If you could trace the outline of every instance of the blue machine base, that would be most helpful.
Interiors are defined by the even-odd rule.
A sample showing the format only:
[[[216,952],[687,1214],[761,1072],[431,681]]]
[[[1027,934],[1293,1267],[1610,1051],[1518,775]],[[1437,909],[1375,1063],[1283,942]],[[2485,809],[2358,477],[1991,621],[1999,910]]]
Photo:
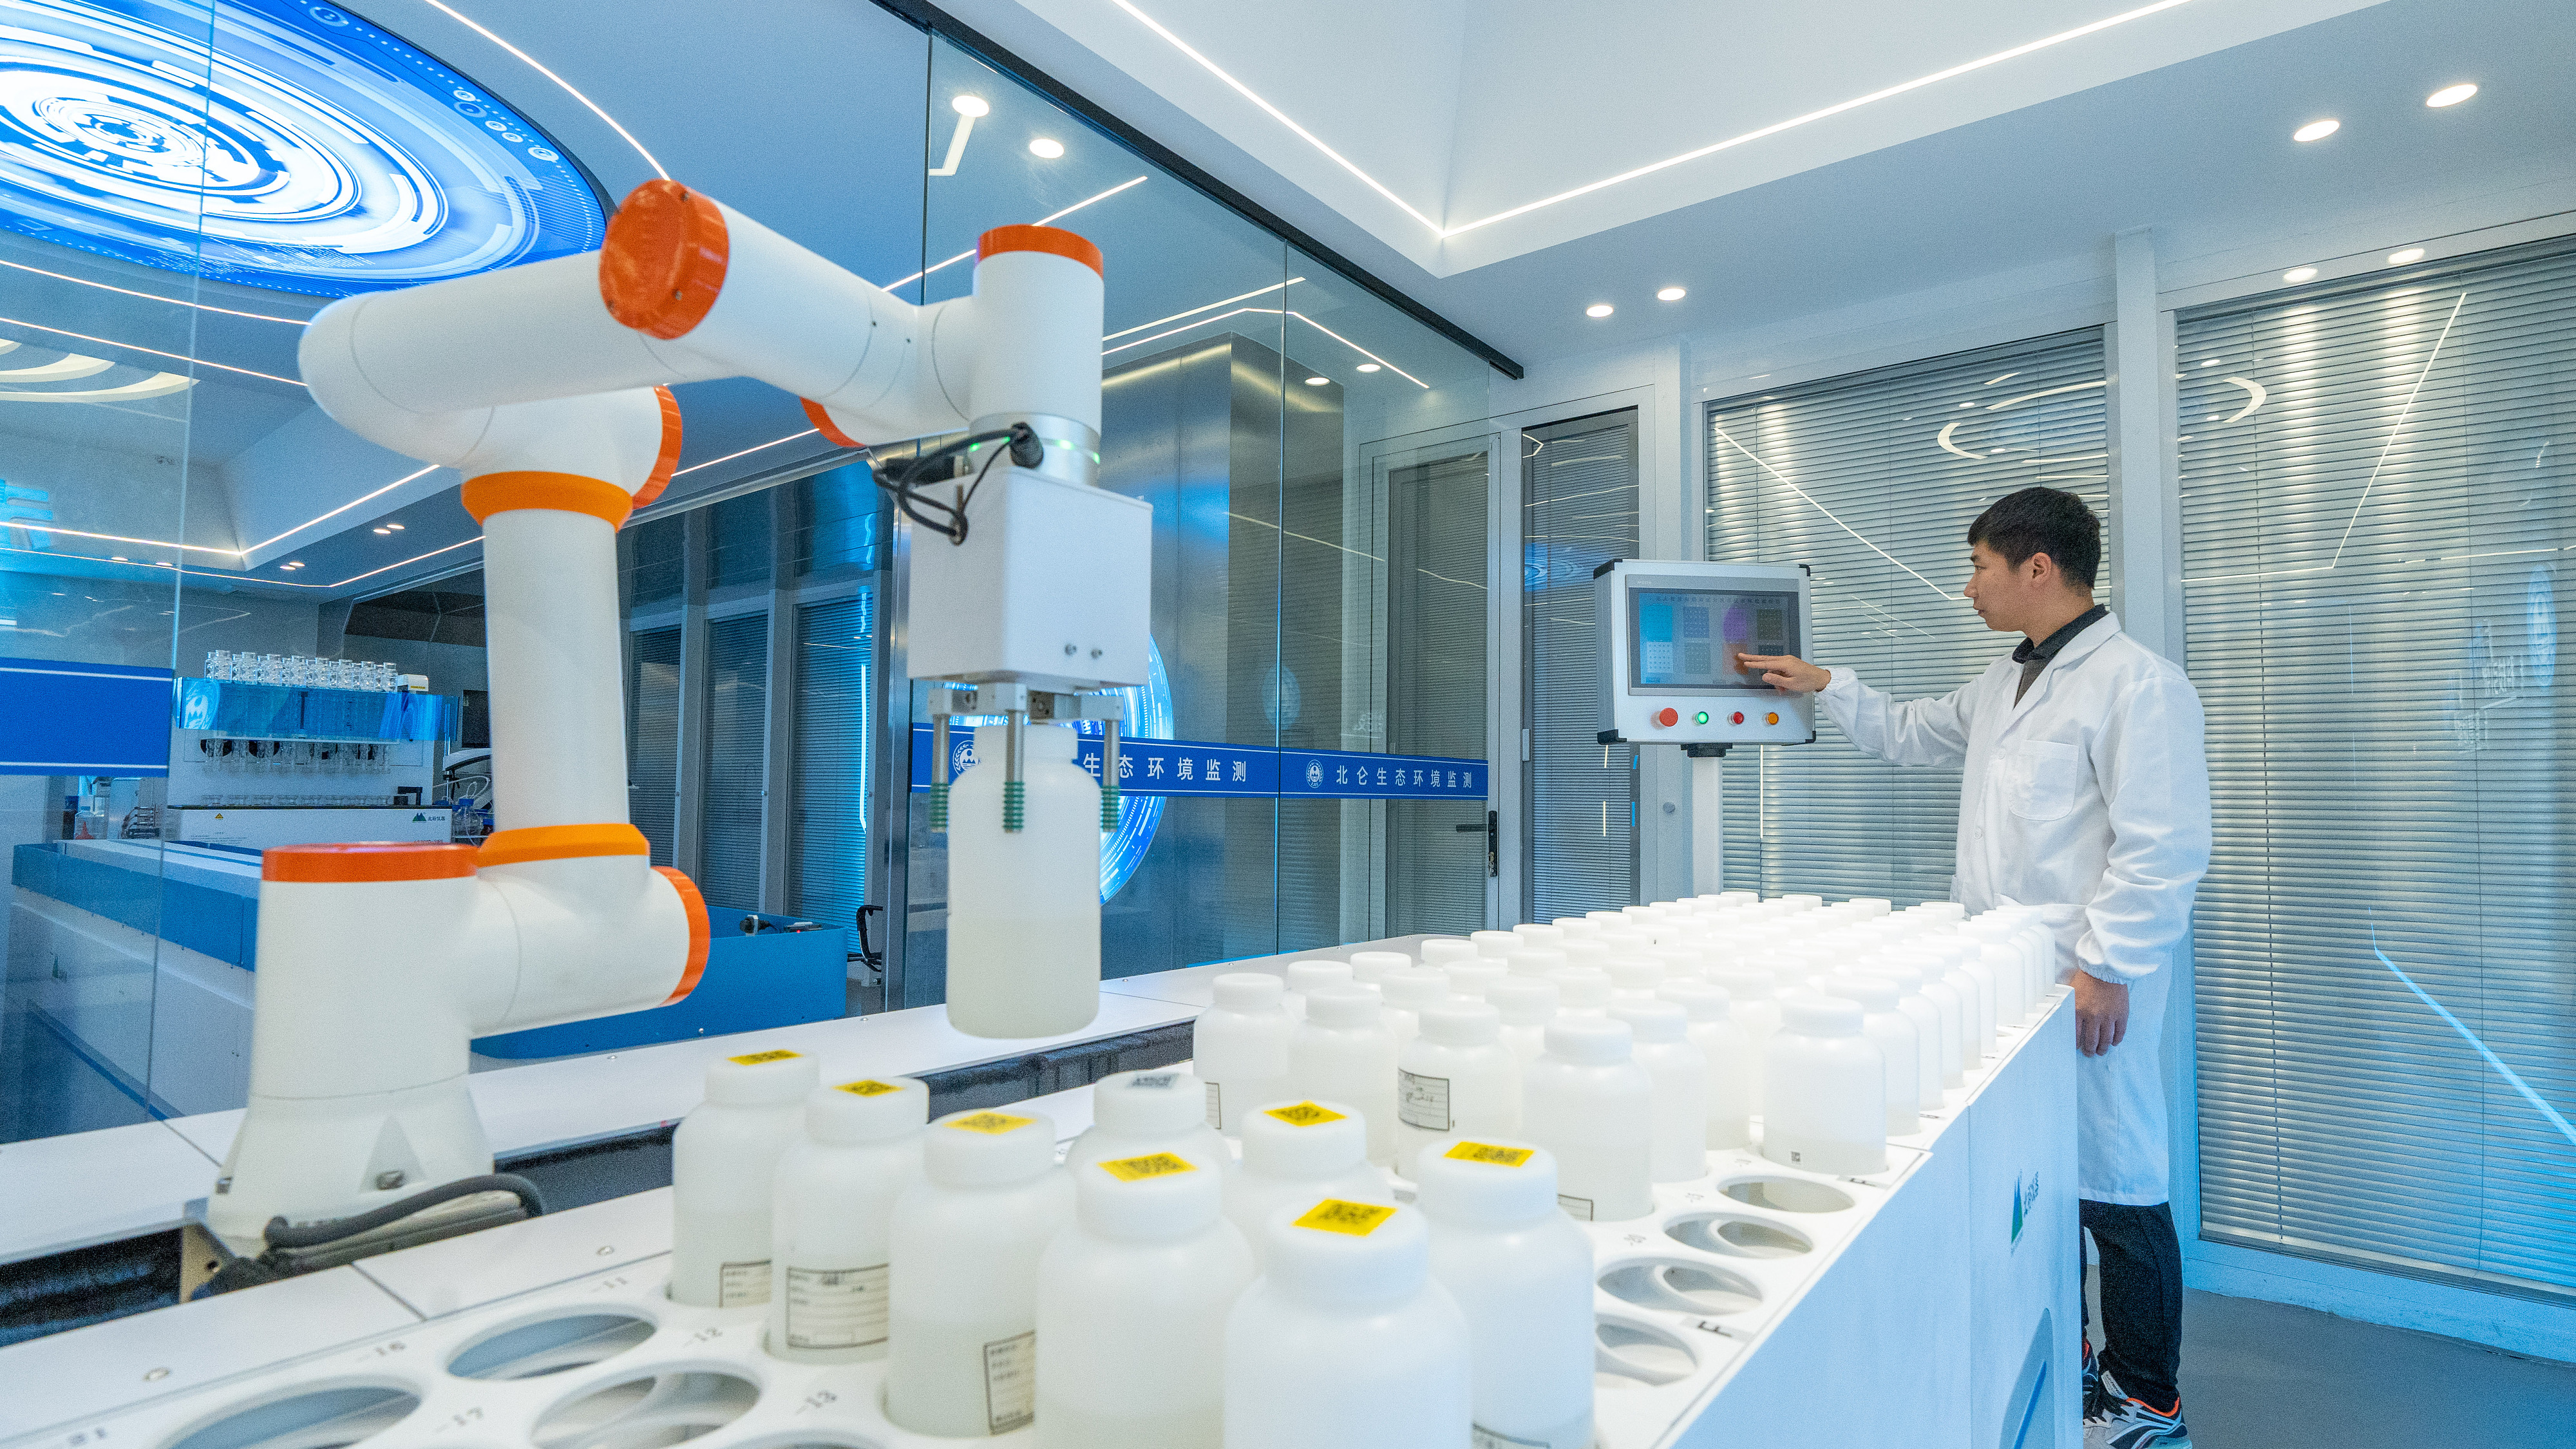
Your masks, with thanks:
[[[688,997],[677,1003],[647,1010],[474,1039],[472,1049],[483,1056],[508,1059],[543,1058],[613,1050],[840,1018],[845,1014],[848,953],[845,934],[837,929],[714,937],[701,981]]]

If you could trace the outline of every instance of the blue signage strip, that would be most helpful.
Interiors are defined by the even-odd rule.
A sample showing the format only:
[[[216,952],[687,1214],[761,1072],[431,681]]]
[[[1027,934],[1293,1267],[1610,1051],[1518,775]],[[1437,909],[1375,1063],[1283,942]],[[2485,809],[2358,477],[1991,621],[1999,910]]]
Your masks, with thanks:
[[[169,670],[77,662],[0,658],[0,774],[158,777],[167,775],[172,676]]]
[[[1487,763],[1482,760],[1291,749],[1181,741],[1122,738],[1120,748],[1121,790],[1131,795],[1177,796],[1483,800],[1487,792]],[[926,792],[931,779],[932,729],[927,724],[913,726],[911,789]],[[950,736],[950,775],[953,780],[975,761],[972,729],[958,728]],[[1101,770],[1102,742],[1097,735],[1083,734],[1077,748],[1077,761],[1096,778]]]

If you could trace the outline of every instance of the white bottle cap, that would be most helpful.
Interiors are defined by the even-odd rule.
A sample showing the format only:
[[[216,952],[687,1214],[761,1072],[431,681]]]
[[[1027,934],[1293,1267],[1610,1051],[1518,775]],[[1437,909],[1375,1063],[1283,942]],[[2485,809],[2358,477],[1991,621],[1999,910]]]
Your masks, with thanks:
[[[1093,1106],[1095,1126],[1101,1133],[1130,1138],[1154,1138],[1181,1134],[1206,1122],[1207,1098],[1204,1084],[1193,1073],[1178,1066],[1112,1074],[1095,1085]]]
[[[1414,966],[1413,958],[1398,952],[1365,951],[1354,953],[1350,962],[1354,980],[1369,984],[1381,983],[1389,973],[1408,969]]]
[[[1566,941],[1589,939],[1594,938],[1600,929],[1601,924],[1586,917],[1570,916],[1557,918],[1550,923],[1562,929]]]
[[[1534,1026],[1544,1025],[1556,1012],[1562,994],[1556,982],[1546,978],[1514,975],[1488,984],[1485,1000],[1497,1008],[1505,1025]]]
[[[1510,973],[1504,964],[1478,960],[1451,964],[1444,968],[1452,995],[1471,1000],[1485,1000],[1488,989],[1495,983],[1507,979]]]
[[[782,1106],[801,1102],[819,1085],[819,1067],[817,1059],[797,1051],[778,1049],[717,1058],[708,1064],[705,1075],[705,1101],[727,1106]]]
[[[1853,973],[1833,975],[1823,980],[1822,988],[1828,995],[1857,1003],[1866,1013],[1896,1012],[1899,994],[1895,985],[1884,977],[1872,974]]]
[[[1802,912],[1820,909],[1824,903],[1821,896],[1810,894],[1789,894],[1780,898]]]
[[[1451,993],[1446,973],[1422,968],[1409,968],[1389,973],[1379,984],[1387,1004],[1401,1009],[1420,1010],[1446,1000]]]
[[[1599,967],[1605,965],[1615,954],[1612,947],[1596,935],[1589,938],[1567,940],[1561,948],[1566,965]]]
[[[1560,949],[1535,945],[1522,945],[1510,951],[1504,958],[1511,974],[1523,976],[1545,976],[1568,965],[1568,954]]]
[[[1005,1112],[989,1109],[949,1114],[937,1120],[924,1135],[924,1171],[928,1180],[944,1188],[1002,1187],[1032,1180],[1056,1166],[1054,1123],[1042,1114]]]
[[[1266,1239],[1265,1274],[1271,1290],[1291,1299],[1312,1304],[1355,1307],[1398,1302],[1418,1292],[1427,1276],[1427,1233],[1419,1211],[1403,1207],[1323,1199],[1282,1207],[1264,1225]]]
[[[1901,995],[1919,994],[1924,979],[1922,973],[1912,966],[1882,957],[1861,963],[1859,970],[1866,974],[1879,977],[1895,984]]]
[[[1530,1143],[1506,1139],[1482,1138],[1460,1141],[1438,1152],[1426,1147],[1417,1157],[1414,1174],[1419,1208],[1429,1220],[1470,1228],[1501,1228],[1538,1220],[1557,1208],[1557,1168],[1551,1153]]]
[[[1560,1010],[1604,1009],[1611,1001],[1616,985],[1608,972],[1596,968],[1568,967],[1549,974],[1560,990]]]
[[[1318,959],[1292,961],[1286,969],[1286,983],[1288,991],[1308,993],[1329,987],[1350,984],[1355,980],[1352,966],[1346,962]]]
[[[1770,971],[1747,965],[1729,967],[1714,967],[1705,973],[1707,980],[1726,989],[1736,1001],[1753,1001],[1770,997],[1776,987],[1776,979]]]
[[[1550,923],[1524,923],[1513,927],[1513,932],[1530,944],[1551,947],[1561,946],[1567,934],[1562,928]]]
[[[806,1133],[817,1142],[847,1144],[898,1139],[919,1132],[928,1120],[929,1091],[926,1084],[915,1078],[897,1077],[882,1079],[861,1079],[818,1088],[805,1098]]]
[[[1514,947],[1521,944],[1521,938],[1509,931],[1480,930],[1472,933],[1469,938],[1481,956],[1498,959],[1505,957]]]
[[[1418,948],[1421,960],[1427,965],[1443,966],[1459,961],[1476,959],[1479,954],[1473,942],[1457,938],[1430,938],[1421,942]]]
[[[1281,1007],[1285,992],[1285,984],[1280,978],[1264,973],[1248,973],[1221,974],[1214,982],[1215,1006],[1224,1010],[1247,1013],[1264,1013]]]
[[[1649,921],[1657,918],[1660,913],[1660,907],[1650,904],[1622,907],[1622,914],[1632,920]]]
[[[1082,1227],[1105,1238],[1138,1242],[1170,1241],[1196,1233],[1216,1221],[1223,1211],[1222,1177],[1216,1164],[1200,1162],[1189,1154],[1167,1150],[1137,1156],[1093,1161],[1074,1173],[1077,1218]]]
[[[1420,1012],[1420,1037],[1448,1046],[1472,1047],[1497,1042],[1502,1019],[1500,1009],[1481,1001],[1451,1000],[1426,1007]]]
[[[1545,1050],[1549,1056],[1580,1065],[1608,1065],[1632,1059],[1634,1034],[1626,1022],[1604,1016],[1600,1017],[1558,1017],[1547,1024],[1544,1035]]]
[[[1892,910],[1892,902],[1885,898],[1857,898],[1852,898],[1847,904],[1863,908],[1866,914],[1874,918],[1887,916]]]
[[[1655,943],[1655,936],[1647,931],[1624,928],[1609,928],[1600,933],[1599,939],[1613,954],[1635,954],[1651,949]]]
[[[1380,1000],[1376,988],[1353,985],[1338,985],[1318,989],[1308,995],[1307,1020],[1316,1025],[1340,1029],[1356,1029],[1379,1025],[1381,1009]]]
[[[1837,998],[1805,995],[1782,1002],[1783,1029],[1803,1035],[1822,1037],[1855,1036],[1861,1034],[1863,1010],[1858,1003]]]
[[[1618,990],[1629,991],[1653,991],[1670,973],[1667,961],[1653,956],[1612,956],[1602,966]]]
[[[1595,910],[1586,912],[1584,918],[1607,925],[1621,922],[1626,919],[1623,912],[1619,910]]]
[[[1357,1110],[1334,1102],[1309,1100],[1274,1104],[1245,1115],[1241,1130],[1244,1169],[1257,1175],[1290,1180],[1324,1180],[1361,1167],[1367,1156],[1366,1125]]]
[[[1684,1007],[1691,1022],[1713,1022],[1729,1019],[1732,998],[1726,988],[1709,981],[1694,979],[1671,979],[1658,985],[1655,992],[1658,999],[1673,1002]]]
[[[1630,1026],[1636,1042],[1667,1043],[1686,1041],[1689,1013],[1682,1005],[1666,1001],[1628,1000],[1611,1007],[1610,1016]]]

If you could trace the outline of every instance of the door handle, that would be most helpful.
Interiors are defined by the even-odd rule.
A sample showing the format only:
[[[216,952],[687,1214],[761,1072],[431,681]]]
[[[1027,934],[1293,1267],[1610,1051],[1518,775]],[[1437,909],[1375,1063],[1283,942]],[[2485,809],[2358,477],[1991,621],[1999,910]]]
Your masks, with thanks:
[[[860,939],[860,953],[863,964],[873,969],[883,968],[883,949],[870,945],[868,925],[871,914],[882,914],[886,907],[871,904],[857,909],[855,923]]]

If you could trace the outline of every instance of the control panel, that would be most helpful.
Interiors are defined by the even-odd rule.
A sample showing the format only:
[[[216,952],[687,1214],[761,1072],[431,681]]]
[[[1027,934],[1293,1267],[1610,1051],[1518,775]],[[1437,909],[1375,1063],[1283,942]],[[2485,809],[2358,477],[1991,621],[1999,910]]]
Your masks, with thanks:
[[[1803,655],[1810,635],[1810,579],[1804,567],[1616,559],[1595,571],[1595,603],[1605,714],[1600,741],[1689,745],[1804,744],[1814,740],[1814,696],[1777,691],[1740,665],[1744,655]]]

